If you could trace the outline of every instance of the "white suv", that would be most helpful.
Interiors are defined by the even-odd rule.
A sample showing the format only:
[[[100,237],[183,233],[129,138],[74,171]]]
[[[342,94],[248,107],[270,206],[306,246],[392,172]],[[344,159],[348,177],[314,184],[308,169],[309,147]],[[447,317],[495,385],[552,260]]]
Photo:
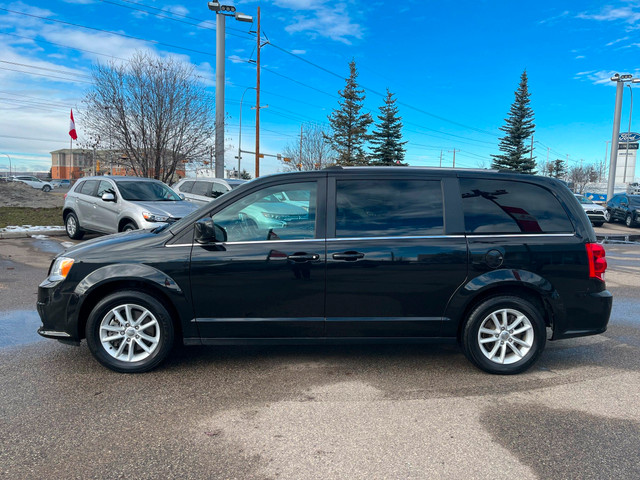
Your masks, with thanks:
[[[53,188],[52,184],[48,182],[45,182],[36,177],[32,176],[14,176],[11,181],[24,183],[34,188],[39,189],[45,192],[50,192]]]

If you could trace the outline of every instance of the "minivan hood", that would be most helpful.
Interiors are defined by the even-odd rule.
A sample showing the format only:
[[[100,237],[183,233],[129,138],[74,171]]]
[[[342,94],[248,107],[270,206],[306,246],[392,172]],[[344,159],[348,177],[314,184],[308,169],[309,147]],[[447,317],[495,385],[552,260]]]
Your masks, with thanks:
[[[182,200],[178,201],[141,201],[131,202],[142,209],[156,215],[163,216],[167,216],[175,218],[181,218],[186,215],[199,208],[191,202]]]
[[[107,258],[113,258],[113,253],[122,250],[129,250],[140,245],[155,244],[159,242],[166,241],[165,234],[166,230],[159,234],[154,234],[150,228],[145,230],[136,230],[124,232],[103,236],[83,242],[64,251],[56,256],[67,256],[79,260],[97,255]]]

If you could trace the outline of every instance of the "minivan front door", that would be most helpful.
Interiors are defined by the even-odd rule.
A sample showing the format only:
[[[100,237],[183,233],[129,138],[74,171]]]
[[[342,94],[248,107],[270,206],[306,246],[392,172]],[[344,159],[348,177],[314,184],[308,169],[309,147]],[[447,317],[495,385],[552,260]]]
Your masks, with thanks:
[[[440,179],[390,178],[361,178],[330,180],[328,193],[329,229],[327,243],[326,333],[328,337],[431,337],[439,335],[447,302],[467,276],[467,249],[464,235],[444,235],[443,196]]]
[[[226,235],[226,239],[218,237],[215,242],[203,243],[194,242],[191,258],[191,288],[196,321],[204,343],[224,343],[223,339],[270,339],[318,337],[324,334],[325,250],[324,228],[325,208],[325,178],[263,187],[213,211],[212,219],[219,235]],[[307,203],[280,201],[278,193],[288,193],[287,198],[307,198]]]

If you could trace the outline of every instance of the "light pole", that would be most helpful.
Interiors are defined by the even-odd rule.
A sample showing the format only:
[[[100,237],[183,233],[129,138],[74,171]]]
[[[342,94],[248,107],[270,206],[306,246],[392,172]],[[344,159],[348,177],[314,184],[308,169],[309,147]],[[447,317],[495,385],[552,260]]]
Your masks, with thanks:
[[[244,96],[246,92],[250,89],[256,89],[256,87],[247,87],[244,91],[241,97],[240,105],[239,122],[239,129],[238,152],[238,179],[240,179],[241,169],[241,149],[242,127],[242,105]]]
[[[4,153],[1,154],[6,156],[9,160],[9,177],[11,177],[11,172],[12,168],[11,163],[11,158],[8,154]]]
[[[208,6],[209,10],[214,11],[217,17],[216,22],[216,111],[215,130],[216,134],[215,143],[215,176],[219,178],[224,178],[224,102],[225,70],[225,17],[230,16],[234,16],[236,20],[246,22],[253,23],[253,17],[237,12],[234,6],[225,5],[221,5],[219,1],[209,1]]]
[[[607,189],[607,200],[611,199],[614,191],[618,146],[621,114],[623,93],[624,83],[628,82],[639,83],[640,79],[634,79],[632,75],[629,74],[621,75],[617,73],[609,79],[616,83],[616,98],[614,114],[613,134],[612,134],[609,175]]]
[[[630,83],[627,83],[627,87],[629,88],[630,98],[630,107],[628,128],[625,155],[625,160],[623,176],[623,182],[627,183],[626,182],[626,178],[628,159],[630,143],[630,134],[632,114],[633,102],[633,98],[631,84],[632,83],[640,83],[640,78],[633,78]]]

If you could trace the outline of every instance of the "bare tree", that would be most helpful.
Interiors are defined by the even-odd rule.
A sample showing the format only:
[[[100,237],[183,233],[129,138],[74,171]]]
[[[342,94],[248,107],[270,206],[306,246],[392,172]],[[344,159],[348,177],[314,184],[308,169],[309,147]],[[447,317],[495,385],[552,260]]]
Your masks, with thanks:
[[[574,191],[581,194],[584,193],[585,189],[588,184],[596,182],[598,179],[598,173],[593,166],[589,165],[590,166],[575,166],[570,169],[568,177],[569,182],[573,183],[573,187]]]
[[[318,125],[311,125],[303,128],[302,133],[301,140],[289,144],[283,149],[284,158],[281,159],[282,166],[284,171],[299,171],[318,170],[324,168],[333,162],[331,155],[332,152],[330,144],[323,133],[323,129]]]
[[[212,113],[212,103],[202,83],[193,75],[193,67],[171,58],[162,59],[145,52],[136,52],[128,63],[111,62],[95,66],[93,73],[94,86],[83,101],[86,106],[82,116],[85,127],[92,138],[99,138],[102,147],[118,153],[118,163],[133,171],[135,175],[154,178],[168,182],[184,163],[205,157],[212,140],[214,125]]]

